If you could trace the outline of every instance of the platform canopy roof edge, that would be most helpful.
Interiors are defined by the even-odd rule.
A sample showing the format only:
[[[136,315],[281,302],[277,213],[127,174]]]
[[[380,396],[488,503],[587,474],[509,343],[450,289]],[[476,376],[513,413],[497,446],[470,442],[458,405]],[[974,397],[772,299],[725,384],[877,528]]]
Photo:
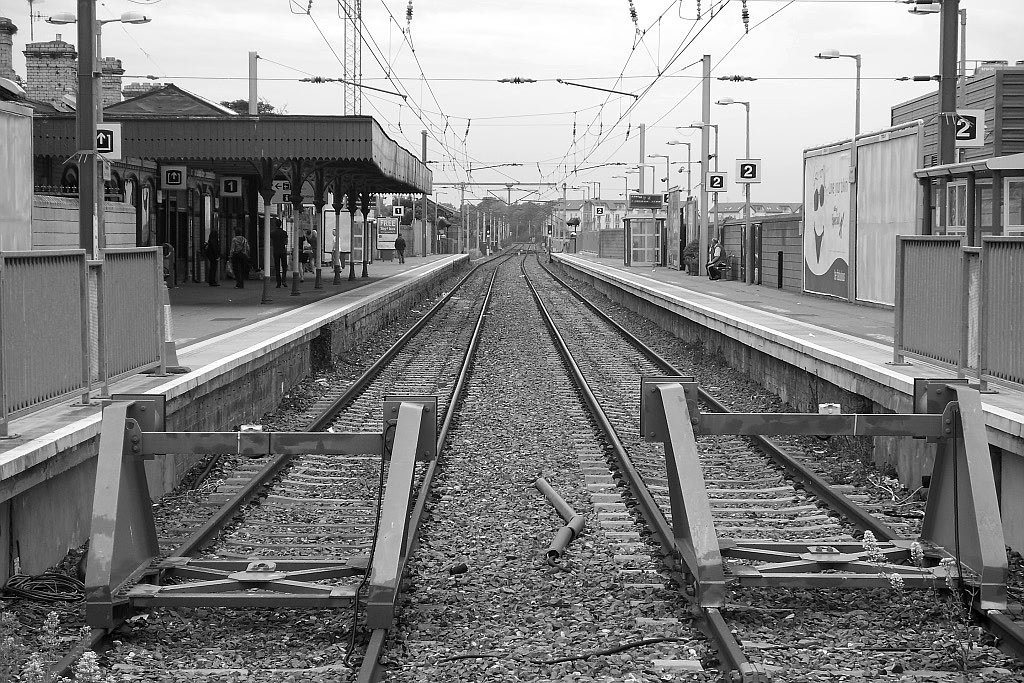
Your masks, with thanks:
[[[342,188],[360,193],[432,193],[432,174],[429,168],[386,134],[378,122],[367,116],[270,115],[250,116],[193,116],[138,114],[118,114],[107,112],[105,123],[122,123],[122,156],[153,160],[165,164],[180,164],[224,175],[259,176],[264,184],[267,169],[302,169],[303,174],[323,173],[329,182],[336,179]],[[76,152],[76,131],[74,115],[37,116],[34,122],[34,150],[36,155],[67,159]]]

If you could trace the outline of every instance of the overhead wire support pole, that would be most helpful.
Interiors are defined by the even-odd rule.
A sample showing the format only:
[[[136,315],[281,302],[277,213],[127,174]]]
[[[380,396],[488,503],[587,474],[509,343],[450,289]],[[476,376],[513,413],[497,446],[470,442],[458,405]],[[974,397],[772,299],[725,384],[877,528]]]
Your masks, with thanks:
[[[711,55],[703,55],[702,104],[701,149],[701,177],[700,206],[701,212],[700,223],[698,261],[699,272],[703,273],[707,265],[707,258],[709,243],[709,214],[707,181],[709,153],[709,132],[711,95],[710,90],[711,68]]]

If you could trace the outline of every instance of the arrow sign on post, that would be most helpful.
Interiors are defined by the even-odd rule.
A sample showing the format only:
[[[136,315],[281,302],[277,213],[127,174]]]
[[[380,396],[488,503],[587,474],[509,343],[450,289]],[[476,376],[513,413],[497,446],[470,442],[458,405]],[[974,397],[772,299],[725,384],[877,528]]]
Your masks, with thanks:
[[[97,125],[96,136],[96,152],[104,156],[111,161],[118,161],[122,160],[122,132],[120,123],[107,123],[105,122]]]

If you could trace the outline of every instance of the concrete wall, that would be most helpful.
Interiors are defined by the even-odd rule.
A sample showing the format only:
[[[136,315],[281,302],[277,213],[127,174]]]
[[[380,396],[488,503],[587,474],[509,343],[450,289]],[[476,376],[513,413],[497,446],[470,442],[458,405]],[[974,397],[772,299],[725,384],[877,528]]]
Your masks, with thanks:
[[[22,251],[31,249],[31,229],[33,166],[32,110],[27,107],[0,101],[0,251]]]
[[[840,403],[846,412],[889,414],[894,413],[912,413],[914,409],[911,397],[836,365],[812,364],[813,371],[797,365],[797,352],[772,354],[770,344],[765,340],[766,351],[740,341],[720,330],[702,324],[597,277],[562,264],[557,265],[566,275],[590,284],[613,301],[649,319],[677,338],[697,344],[799,410],[816,413],[818,403]],[[936,447],[919,439],[888,437],[846,437],[853,452],[884,470],[893,469],[904,486],[914,489],[922,485],[922,478],[931,474]],[[1024,477],[1024,453],[990,445],[1007,544],[1019,550],[1024,547]],[[1019,438],[1005,445],[1023,446]]]
[[[34,195],[32,202],[32,249],[72,249],[79,248],[78,201],[77,197],[63,197],[44,195]],[[136,209],[130,204],[106,201],[104,205],[104,230],[107,248],[136,247]]]
[[[276,408],[282,398],[312,370],[331,362],[333,357],[363,341],[422,300],[436,294],[445,280],[460,266],[453,266],[437,270],[427,279],[412,282],[315,329],[298,341],[258,355],[251,360],[167,401],[167,429],[173,430],[229,431],[240,424],[257,422],[265,413]],[[0,486],[0,585],[9,577],[16,556],[24,572],[38,573],[60,561],[68,549],[81,545],[88,537],[93,496],[98,437],[74,447],[69,447]],[[147,473],[153,497],[172,490],[198,458],[168,455],[147,463]]]

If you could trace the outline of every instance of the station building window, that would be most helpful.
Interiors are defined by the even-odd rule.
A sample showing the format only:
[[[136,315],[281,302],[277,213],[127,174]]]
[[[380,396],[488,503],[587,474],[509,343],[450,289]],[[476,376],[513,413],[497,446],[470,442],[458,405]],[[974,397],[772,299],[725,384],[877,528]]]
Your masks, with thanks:
[[[1004,235],[1024,235],[1024,178],[1006,178],[1004,182]]]

